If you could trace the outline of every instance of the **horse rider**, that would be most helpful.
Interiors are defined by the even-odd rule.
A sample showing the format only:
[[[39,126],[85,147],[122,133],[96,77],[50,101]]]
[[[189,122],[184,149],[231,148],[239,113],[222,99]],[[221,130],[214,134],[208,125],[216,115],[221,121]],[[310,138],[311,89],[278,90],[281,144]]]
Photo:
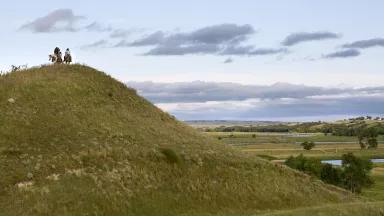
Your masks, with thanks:
[[[57,46],[54,50],[54,53],[57,57],[60,51],[60,48],[58,47]]]
[[[71,53],[68,47],[65,52],[64,61],[65,63],[70,64],[72,62],[72,58]]]
[[[63,62],[62,55],[61,51],[59,51],[57,55],[55,56],[57,56],[56,63],[61,64]]]

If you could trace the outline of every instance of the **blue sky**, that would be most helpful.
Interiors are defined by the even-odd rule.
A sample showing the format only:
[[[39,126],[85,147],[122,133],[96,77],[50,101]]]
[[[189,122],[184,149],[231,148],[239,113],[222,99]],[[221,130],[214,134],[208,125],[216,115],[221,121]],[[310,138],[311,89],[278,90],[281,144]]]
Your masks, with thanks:
[[[27,64],[31,66],[47,63],[47,55],[56,47],[71,48],[75,61],[92,66],[107,72],[123,82],[129,82],[137,88],[140,93],[156,103],[160,107],[182,119],[305,119],[310,120],[352,116],[362,114],[382,114],[380,110],[369,108],[383,103],[382,90],[365,92],[364,88],[381,87],[383,82],[384,31],[380,21],[384,19],[384,2],[379,0],[364,1],[350,0],[330,1],[278,0],[258,1],[170,1],[120,1],[114,0],[106,1],[70,0],[58,2],[46,1],[27,1],[15,0],[3,2],[0,17],[1,35],[0,46],[2,50],[0,70],[7,70],[12,65]],[[240,97],[223,95],[229,85],[233,91],[246,88],[248,92],[271,90],[281,92],[281,97],[263,98],[258,95],[245,93]],[[286,95],[287,89],[281,87],[302,89],[303,85],[308,86],[302,91],[308,91],[314,86],[328,90],[341,89],[349,91],[331,91],[307,94],[297,97],[298,92]],[[154,86],[164,95],[175,96],[175,91],[195,96],[189,101],[180,101],[177,94],[173,100],[151,94]],[[320,102],[328,104],[337,101],[338,106],[325,106],[326,112],[317,111],[313,105]],[[303,106],[311,104],[306,112],[294,111],[299,109],[293,106],[285,107],[286,101]],[[214,89],[219,96],[196,101],[196,96],[209,94]],[[367,106],[354,109],[344,109],[355,105],[356,101],[366,101]],[[210,111],[209,116],[200,114],[203,108]],[[273,107],[280,107],[274,112],[265,112]],[[203,85],[196,85],[196,80],[202,81]]]

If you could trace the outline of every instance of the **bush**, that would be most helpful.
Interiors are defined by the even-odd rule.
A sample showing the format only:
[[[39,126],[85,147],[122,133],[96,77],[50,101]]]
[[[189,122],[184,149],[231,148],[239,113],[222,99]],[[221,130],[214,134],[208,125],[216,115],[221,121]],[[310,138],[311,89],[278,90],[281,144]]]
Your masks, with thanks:
[[[334,185],[341,186],[342,180],[342,171],[340,168],[336,168],[334,167],[330,164],[323,164],[320,175],[320,179],[326,183]]]
[[[160,151],[166,158],[167,162],[171,163],[172,164],[179,164],[181,160],[180,159],[180,158],[174,150],[167,148],[162,148],[164,149],[160,149]]]
[[[307,158],[300,154],[299,156],[295,157],[292,156],[288,158],[285,162],[285,166],[286,165],[292,168],[306,173],[310,175],[319,176],[320,174],[321,169],[322,165],[320,161],[319,160]]]
[[[315,143],[312,141],[309,142],[307,141],[304,142],[300,145],[306,150],[310,150],[315,147]]]

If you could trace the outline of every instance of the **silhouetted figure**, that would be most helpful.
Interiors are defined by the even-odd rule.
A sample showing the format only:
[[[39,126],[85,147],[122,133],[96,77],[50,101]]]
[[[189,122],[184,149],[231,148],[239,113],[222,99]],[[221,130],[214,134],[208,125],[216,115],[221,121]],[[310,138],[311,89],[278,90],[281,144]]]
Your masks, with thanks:
[[[63,63],[62,54],[60,50],[58,54],[57,53],[57,58],[55,63],[59,64]]]
[[[65,52],[64,61],[64,63],[69,64],[72,62],[72,58],[69,48],[67,48]]]
[[[54,54],[57,56],[59,54],[60,50],[59,46],[58,48],[57,46],[54,50]]]

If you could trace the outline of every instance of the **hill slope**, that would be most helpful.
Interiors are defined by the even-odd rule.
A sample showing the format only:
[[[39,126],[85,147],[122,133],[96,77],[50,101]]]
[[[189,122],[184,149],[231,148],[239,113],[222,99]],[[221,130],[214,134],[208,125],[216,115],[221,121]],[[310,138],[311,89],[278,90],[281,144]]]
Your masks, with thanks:
[[[75,65],[71,66],[59,65],[31,69],[12,73],[0,77],[0,210],[0,215],[187,215],[248,215],[271,209],[287,209],[332,203],[340,203],[357,200],[348,193],[326,185],[309,177],[280,166],[241,153],[220,145],[173,118],[137,95],[135,91],[101,72],[85,66]]]

